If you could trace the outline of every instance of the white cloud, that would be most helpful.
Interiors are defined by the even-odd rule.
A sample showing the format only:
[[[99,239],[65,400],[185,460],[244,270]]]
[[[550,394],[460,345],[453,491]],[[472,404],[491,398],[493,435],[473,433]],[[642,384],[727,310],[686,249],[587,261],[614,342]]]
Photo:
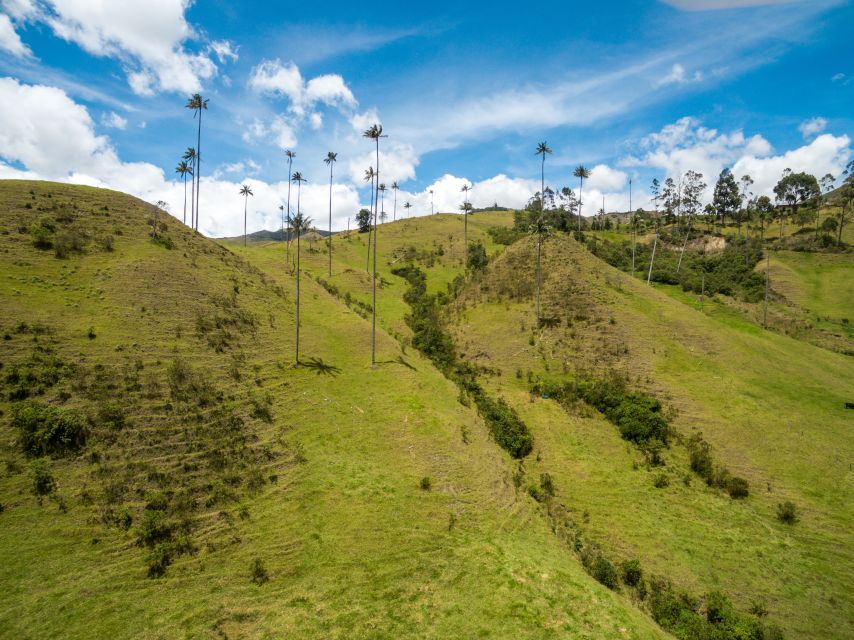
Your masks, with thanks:
[[[176,179],[170,181],[160,168],[145,162],[128,163],[122,161],[106,136],[95,135],[95,124],[86,108],[76,103],[63,91],[54,87],[22,84],[11,78],[0,78],[0,178],[47,179],[110,188],[129,193],[150,202],[163,200],[170,204],[170,212],[180,219],[183,214],[183,183]],[[223,180],[214,175],[201,178],[201,231],[209,235],[230,237],[243,231],[242,201],[239,195],[240,182]],[[250,230],[279,228],[279,205],[286,202],[288,182],[268,183],[243,176],[243,180],[252,186],[256,196],[250,200]],[[329,188],[328,182],[302,185],[301,208],[323,228],[327,225]],[[359,207],[359,197],[356,189],[349,185],[333,184],[333,228],[346,229],[347,216],[354,216]],[[236,174],[253,172],[258,168],[250,159],[238,166],[224,167]],[[297,206],[294,194],[292,206]],[[24,165],[21,170],[13,164]]]
[[[626,185],[628,177],[626,173],[622,171],[614,169],[604,164],[600,164],[593,167],[590,171],[590,178],[584,183],[591,189],[606,191],[615,191],[621,189]]]
[[[313,114],[318,103],[341,108],[354,108],[357,104],[354,96],[340,75],[332,74],[318,76],[306,82],[303,78],[298,67],[292,61],[283,65],[279,59],[263,61],[252,70],[248,86],[260,93],[282,96],[290,101],[289,110],[298,117]]]
[[[758,134],[747,138],[740,130],[728,134],[704,127],[698,119],[683,118],[658,132],[645,137],[640,143],[641,153],[621,160],[624,166],[647,167],[661,170],[667,176],[677,178],[690,169],[701,172],[710,188],[706,192],[706,200],[711,196],[711,187],[723,167],[730,167],[736,178],[748,173],[754,180],[753,190],[756,195],[773,195],[773,188],[787,167],[797,172],[804,171],[820,177],[828,173],[838,176],[851,154],[849,136],[820,135],[807,145],[774,156],[770,143]]]
[[[824,117],[815,117],[801,123],[798,128],[805,139],[809,139],[821,133],[826,129],[828,122]]]
[[[124,130],[127,126],[127,120],[114,112],[110,112],[109,114],[106,113],[102,115],[101,122],[104,127]]]
[[[27,57],[31,55],[31,51],[21,40],[8,16],[4,14],[0,14],[0,51],[4,51],[16,57]]]
[[[419,158],[412,146],[407,144],[385,140],[380,143],[380,167],[381,181],[389,186],[395,181],[402,182],[416,177],[416,167],[419,163]],[[376,169],[376,150],[366,152],[349,161],[348,166],[350,178],[354,184],[362,184],[365,170],[369,167]],[[366,139],[361,142],[368,142]]]
[[[232,42],[227,40],[217,40],[210,43],[207,50],[214,53],[217,57],[220,63],[224,64],[229,61],[236,62],[239,58],[239,46],[234,46]]]
[[[661,0],[665,3],[679,9],[689,11],[700,11],[726,9],[742,8],[765,5],[791,3],[799,0]]]
[[[701,81],[703,77],[701,71],[695,71],[693,75],[687,73],[684,66],[680,63],[676,63],[671,66],[670,72],[656,83],[656,86],[663,86],[671,84],[684,84]]]
[[[38,11],[33,0],[0,0],[0,8],[8,15],[16,21],[25,21],[35,16]]]
[[[835,74],[831,77],[831,82],[840,82],[844,80],[846,76],[844,73],[840,72]]]
[[[748,174],[755,180],[754,188],[755,193],[773,196],[772,191],[785,169],[789,168],[796,172],[807,172],[819,178],[829,173],[838,177],[851,157],[850,138],[845,135],[839,137],[829,134],[821,134],[807,145],[786,152],[781,155],[762,157],[747,155],[738,159],[733,165],[733,173],[738,176]]]
[[[140,95],[148,96],[157,91],[171,91],[189,93],[201,91],[201,81],[213,77],[218,69],[207,54],[191,53],[183,45],[197,36],[185,19],[184,12],[190,4],[185,0],[149,0],[145,2],[118,2],[79,0],[45,0],[37,5],[20,0],[13,3],[21,16],[47,23],[58,37],[76,44],[94,56],[115,58],[123,62],[131,89]]]

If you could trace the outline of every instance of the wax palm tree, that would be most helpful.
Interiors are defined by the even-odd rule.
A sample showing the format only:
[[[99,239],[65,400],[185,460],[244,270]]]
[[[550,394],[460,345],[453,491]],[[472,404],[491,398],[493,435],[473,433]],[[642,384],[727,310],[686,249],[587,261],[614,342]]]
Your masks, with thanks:
[[[542,246],[544,241],[551,231],[550,227],[546,223],[541,215],[537,220],[530,225],[528,230],[530,235],[536,236],[537,246],[537,264],[536,268],[537,288],[536,307],[537,327],[540,327],[541,321],[541,304],[540,300],[541,294],[541,260]]]
[[[397,191],[400,189],[398,184],[395,180],[392,184],[391,188],[394,192],[393,215],[393,221],[396,221],[396,205]]]
[[[434,215],[435,211],[434,210],[434,192],[431,188],[429,191],[431,198],[431,215]]]
[[[194,174],[194,178],[196,183],[195,198],[196,198],[195,209],[196,213],[195,218],[195,225],[194,229],[198,231],[199,215],[199,197],[201,170],[201,149],[200,145],[201,131],[202,112],[208,108],[209,99],[203,99],[201,95],[196,92],[187,102],[185,107],[194,111],[194,119],[198,114],[198,127],[196,153],[196,164]]]
[[[192,169],[186,160],[181,160],[178,164],[175,170],[183,179],[184,191],[183,218],[183,223],[186,224],[186,206],[187,202],[186,181],[187,174],[192,176]]]
[[[302,216],[300,205],[301,185],[305,180],[299,171],[293,173],[291,181],[297,183],[298,187],[297,200],[297,214],[292,218],[291,223],[294,228],[296,235],[297,246],[296,279],[296,348],[295,363],[299,366],[300,304],[300,237],[304,229],[309,227],[311,223],[310,219]]]
[[[333,166],[337,159],[337,153],[329,151],[323,161],[329,166],[330,170],[329,201],[329,237],[327,238],[328,246],[328,274],[331,278],[332,272],[332,231],[331,227],[332,219],[332,196],[333,174]]]
[[[378,188],[380,195],[379,217],[380,223],[384,223],[387,219],[387,215],[384,209],[384,194],[387,188],[385,184],[381,183]]]
[[[468,265],[468,254],[467,231],[467,221],[469,213],[468,193],[472,186],[465,182],[461,190],[464,194],[464,202],[461,208],[463,212],[464,222],[464,256],[465,260],[464,264]]]
[[[374,182],[377,176],[372,166],[365,170],[364,181],[371,183],[371,204],[369,209],[371,216],[373,216],[374,200]],[[369,222],[369,229],[368,233],[366,265],[366,272],[370,273],[371,240],[373,232],[373,227]]]
[[[581,232],[582,206],[582,197],[583,181],[585,178],[589,178],[590,174],[588,169],[583,164],[576,167],[573,173],[573,177],[578,177],[580,180],[578,203],[578,231]]]
[[[188,147],[182,156],[182,160],[189,163],[190,167],[190,175],[194,177],[197,154],[195,148],[191,147]],[[191,182],[191,228],[195,228],[195,179],[193,178]]]
[[[379,178],[380,174],[379,153],[379,141],[383,134],[383,128],[381,124],[374,124],[362,134],[363,136],[375,141],[376,147],[376,181],[377,191],[374,201],[373,258],[372,291],[373,308],[372,311],[372,366],[375,366],[376,360],[376,281],[377,277],[376,262],[377,240],[377,226],[379,201]]]
[[[284,241],[285,235],[285,228],[284,209],[284,205],[279,204],[279,206],[281,221],[281,237],[282,241]]]
[[[405,202],[403,206],[407,211],[407,217],[409,217],[409,210],[413,205],[407,201],[408,202]]]
[[[291,229],[291,190],[292,168],[293,159],[295,158],[296,153],[290,150],[284,151],[288,161],[288,183],[287,206],[287,229],[286,252],[286,267],[290,266],[289,250],[291,241],[290,233]]]
[[[295,364],[300,365],[299,353],[300,339],[300,277],[301,273],[300,260],[301,256],[300,243],[300,236],[306,229],[310,229],[312,224],[311,218],[305,216],[300,212],[298,203],[296,215],[293,217],[292,222],[296,236],[297,249],[296,252],[296,341]],[[301,182],[304,181],[298,172],[293,175],[300,178],[296,180],[298,183],[298,192],[299,194]]]
[[[248,185],[244,184],[239,191],[240,195],[243,195],[245,200],[244,207],[244,248],[247,244],[247,216],[248,196],[255,196],[251,189]]]
[[[540,193],[541,211],[544,211],[545,201],[544,172],[545,154],[552,154],[553,150],[548,146],[546,140],[538,144],[534,155],[541,155],[541,189]]]

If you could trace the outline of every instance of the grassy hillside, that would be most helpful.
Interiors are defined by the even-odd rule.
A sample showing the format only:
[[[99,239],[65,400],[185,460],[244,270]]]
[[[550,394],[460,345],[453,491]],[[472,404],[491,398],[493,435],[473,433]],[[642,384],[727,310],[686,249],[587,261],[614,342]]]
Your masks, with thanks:
[[[780,334],[761,330],[748,314],[727,302],[706,300],[702,312],[697,297],[668,286],[650,287],[604,264],[572,240],[560,237],[549,240],[544,251],[544,316],[557,321],[552,328],[537,329],[533,306],[534,256],[532,240],[522,240],[494,259],[485,274],[470,281],[449,309],[447,323],[462,358],[483,368],[482,380],[493,393],[507,399],[534,432],[535,450],[524,462],[525,487],[547,472],[556,488],[554,504],[566,509],[587,541],[599,544],[615,562],[638,557],[646,573],[664,576],[696,596],[718,588],[729,594],[741,611],[766,609],[791,637],[850,637],[854,602],[847,580],[854,562],[851,551],[852,491],[849,464],[854,448],[847,409],[854,369],[850,358]],[[412,336],[404,318],[411,310],[402,298],[406,283],[390,270],[412,259],[426,272],[429,292],[444,291],[461,271],[463,226],[461,216],[441,215],[380,226],[378,315],[383,326],[405,344]],[[628,377],[630,387],[662,399],[674,433],[669,446],[660,453],[665,466],[653,466],[641,450],[620,438],[618,429],[585,403],[560,404],[529,393],[536,380],[572,380],[582,374],[602,378],[612,369]],[[328,282],[341,298],[370,303],[370,282],[365,271],[366,234],[335,238],[336,265],[329,279],[320,247],[302,255],[306,271]],[[749,497],[735,500],[690,471],[686,443],[698,431],[710,445],[715,464],[748,481]],[[472,215],[468,237],[482,239],[492,254],[499,249],[485,232],[491,225],[509,225],[513,214],[498,212]],[[246,255],[263,270],[281,264],[281,246],[252,247]],[[801,519],[793,526],[777,520],[777,504],[793,501]]]
[[[457,401],[457,389],[418,354],[383,332],[378,336],[380,366],[371,370],[369,323],[309,278],[303,278],[303,367],[293,367],[294,279],[283,271],[282,248],[248,248],[252,262],[197,235],[138,200],[109,191],[39,182],[1,181],[0,186],[0,309],[2,398],[0,510],[0,636],[17,638],[410,637],[652,638],[665,636],[625,593],[614,593],[590,578],[532,500],[514,485],[515,463],[493,443],[477,413]],[[380,307],[390,332],[404,332],[400,279],[386,275]],[[356,238],[351,253],[341,250],[338,280],[366,296]],[[401,224],[401,236],[457,220]],[[460,245],[437,235],[453,255]]]

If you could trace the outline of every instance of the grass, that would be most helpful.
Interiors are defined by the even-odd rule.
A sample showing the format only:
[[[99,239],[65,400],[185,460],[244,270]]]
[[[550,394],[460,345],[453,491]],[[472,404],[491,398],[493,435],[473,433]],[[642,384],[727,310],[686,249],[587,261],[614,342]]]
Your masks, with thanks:
[[[492,637],[663,637],[662,632],[629,599],[596,583],[549,528],[534,502],[512,484],[513,462],[492,442],[476,412],[456,402],[457,389],[418,355],[381,330],[378,338],[380,365],[371,370],[369,323],[309,278],[303,279],[303,354],[311,366],[293,368],[293,277],[283,272],[281,250],[249,247],[252,263],[167,219],[173,250],[151,241],[144,204],[115,192],[47,183],[2,181],[0,203],[4,213],[0,237],[0,315],[3,319],[3,369],[28,358],[35,347],[49,348],[79,368],[38,396],[42,403],[75,408],[97,419],[82,453],[49,461],[57,483],[56,498],[39,502],[31,494],[26,459],[6,421],[11,405],[4,399],[0,452],[6,464],[0,482],[2,530],[0,537],[0,630],[9,637],[303,637],[307,638]],[[146,577],[146,550],[136,545],[137,527],[146,506],[175,508],[180,497],[194,552],[178,554],[162,578]],[[90,238],[82,254],[62,259],[32,245],[28,227],[36,215],[56,216],[61,208],[73,210],[72,226]],[[220,409],[243,420],[243,438],[233,443],[234,465],[216,454],[222,440],[205,438]],[[351,251],[341,250],[335,281],[367,301],[365,281],[356,270],[365,256],[354,238]],[[402,334],[405,309],[399,295],[406,284],[390,276],[379,301],[384,327]],[[100,250],[92,239],[106,228],[116,230],[113,251]],[[115,416],[110,398],[122,398],[123,419],[98,422],[97,415]],[[272,421],[250,415],[269,393]],[[322,255],[305,252],[310,272],[321,275]],[[408,220],[406,233],[428,229],[428,223]],[[201,333],[198,317],[219,319]],[[268,580],[261,585],[253,569],[259,562]],[[442,237],[455,262],[459,246]],[[237,322],[237,311],[256,318],[256,322]],[[435,220],[449,230],[457,218]],[[134,518],[125,529],[120,508]],[[116,515],[104,523],[107,506],[116,508]],[[424,477],[430,477],[431,491],[420,489]],[[225,331],[213,345],[208,336]],[[16,334],[20,321],[31,329]]]
[[[783,626],[789,637],[847,637],[852,631],[849,612],[854,606],[846,577],[854,561],[850,551],[852,515],[848,464],[854,445],[847,428],[846,401],[854,371],[849,358],[756,325],[756,307],[742,307],[720,298],[705,301],[674,287],[648,286],[601,263],[570,239],[549,239],[545,253],[544,315],[558,317],[558,328],[536,330],[533,312],[533,245],[526,239],[496,259],[484,276],[471,282],[448,316],[462,357],[494,371],[486,383],[491,392],[507,399],[534,432],[535,450],[525,463],[526,477],[535,478],[546,472],[553,479],[558,499],[565,502],[590,538],[599,542],[615,561],[639,558],[646,572],[667,576],[696,595],[720,588],[729,593],[740,610],[749,611],[753,600],[765,600],[772,619]],[[687,450],[678,441],[664,453],[666,468],[647,470],[642,455],[597,413],[581,409],[569,414],[551,401],[531,399],[527,379],[581,371],[603,372],[612,367],[627,373],[635,386],[662,399],[681,438],[700,430],[713,447],[714,458],[750,483],[750,497],[736,502],[690,473]],[[402,284],[389,277],[396,248],[409,244],[425,250],[462,231],[459,216],[437,216],[380,227],[380,277],[390,283],[378,290],[379,321],[406,341]],[[332,279],[341,290],[367,299],[369,279],[353,276],[364,267],[365,247],[352,237],[336,237],[336,272]],[[461,271],[454,254],[425,269],[431,291],[443,290]],[[469,237],[490,241],[484,230],[495,224],[511,224],[510,214],[487,213],[470,218]],[[806,514],[794,528],[776,520],[776,505],[790,499]],[[273,265],[281,246],[252,249],[252,258]],[[325,256],[317,253],[304,260],[310,273],[323,274]],[[660,473],[669,478],[666,488],[654,486]]]

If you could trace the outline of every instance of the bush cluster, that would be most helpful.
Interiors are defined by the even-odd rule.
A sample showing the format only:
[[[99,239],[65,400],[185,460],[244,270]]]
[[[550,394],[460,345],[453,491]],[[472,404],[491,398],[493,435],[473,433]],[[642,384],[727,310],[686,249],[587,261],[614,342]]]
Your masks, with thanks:
[[[617,426],[623,438],[642,446],[667,445],[669,437],[669,426],[662,412],[662,405],[658,400],[643,393],[629,390],[624,379],[613,373],[607,378],[599,379],[584,377],[577,381],[562,384],[536,383],[532,390],[538,394],[546,394],[558,400],[580,399],[604,414],[607,419]]]
[[[31,401],[17,404],[13,407],[11,424],[20,431],[19,442],[22,450],[28,455],[36,457],[51,455],[61,455],[79,450],[85,445],[87,437],[86,421],[81,413],[69,408],[57,408]]]
[[[690,468],[705,481],[708,486],[713,486],[724,490],[734,499],[742,499],[749,496],[749,484],[746,479],[733,475],[724,467],[715,465],[711,451],[711,445],[704,439],[700,433],[695,433],[687,442]]]
[[[758,618],[737,612],[725,594],[715,591],[708,594],[701,600],[694,598],[683,592],[677,592],[669,581],[661,578],[653,578],[649,585],[649,607],[653,618],[658,624],[681,640],[711,639],[718,640],[781,640],[783,636],[779,628],[773,625],[768,625]]]
[[[406,316],[406,321],[413,332],[412,344],[427,357],[466,394],[473,399],[479,414],[484,420],[497,444],[506,450],[515,458],[522,458],[529,454],[533,447],[533,438],[527,426],[513,409],[503,399],[493,400],[477,381],[477,373],[473,368],[458,361],[452,337],[444,330],[440,313],[440,300],[445,300],[447,296],[426,294],[426,274],[416,266],[410,264],[392,269],[393,274],[404,278],[410,286],[404,294],[404,300],[411,306],[411,313]]]

